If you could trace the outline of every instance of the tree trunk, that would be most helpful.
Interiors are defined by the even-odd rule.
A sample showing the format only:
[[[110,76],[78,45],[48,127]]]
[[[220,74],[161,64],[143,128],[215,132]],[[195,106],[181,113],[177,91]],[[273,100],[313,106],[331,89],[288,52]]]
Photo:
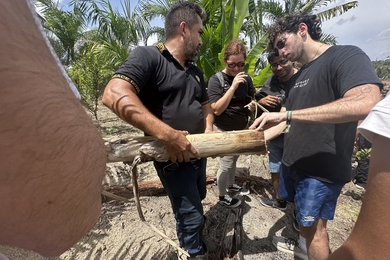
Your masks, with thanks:
[[[266,148],[263,132],[252,130],[243,130],[241,131],[215,132],[212,133],[187,135],[187,138],[197,150],[201,157],[213,157],[229,155],[260,154],[266,154]],[[108,162],[118,162],[123,161],[128,162],[132,162],[137,155],[142,154],[142,161],[167,161],[170,157],[162,142],[153,137],[147,136],[142,136],[138,137],[132,137],[121,139],[111,142],[106,142],[105,146],[108,156]]]

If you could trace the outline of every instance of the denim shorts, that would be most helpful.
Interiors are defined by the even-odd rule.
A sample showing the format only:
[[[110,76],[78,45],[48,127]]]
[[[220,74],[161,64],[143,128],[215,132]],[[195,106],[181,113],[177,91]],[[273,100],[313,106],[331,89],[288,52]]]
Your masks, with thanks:
[[[279,137],[270,141],[267,147],[269,154],[269,168],[271,173],[279,173],[281,169],[282,160],[284,143],[284,139],[283,137]]]
[[[328,220],[333,220],[338,197],[340,194],[344,184],[324,182],[313,178],[308,177],[296,170],[294,170],[282,164],[281,175],[279,185],[279,196],[287,201],[295,203],[296,215],[296,220],[301,226],[310,227],[320,218]]]

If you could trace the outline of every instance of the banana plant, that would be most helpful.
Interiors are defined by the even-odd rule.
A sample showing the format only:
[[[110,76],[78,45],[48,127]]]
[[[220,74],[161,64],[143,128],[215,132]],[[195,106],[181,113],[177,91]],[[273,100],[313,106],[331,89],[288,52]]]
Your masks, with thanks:
[[[206,81],[214,74],[224,68],[223,58],[223,54],[228,42],[234,39],[240,39],[246,42],[245,36],[242,33],[242,26],[249,15],[249,11],[248,7],[251,0],[229,0],[225,1],[220,1],[219,5],[213,4],[207,1],[203,1],[201,5],[205,7],[207,13],[217,14],[219,22],[215,23],[216,18],[213,15],[213,24],[209,19],[210,23],[205,22],[204,31],[202,38],[203,44],[199,54],[199,59],[197,64],[203,71]],[[248,51],[247,60],[244,69],[252,78],[255,85],[260,85],[273,73],[268,69],[262,70],[258,74],[256,68],[260,58],[265,49],[266,37],[264,36]]]

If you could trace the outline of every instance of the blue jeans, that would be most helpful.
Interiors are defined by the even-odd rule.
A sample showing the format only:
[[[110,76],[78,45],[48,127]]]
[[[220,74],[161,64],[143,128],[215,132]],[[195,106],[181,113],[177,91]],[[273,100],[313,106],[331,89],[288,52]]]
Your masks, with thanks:
[[[204,222],[203,209],[201,202],[206,196],[206,158],[198,160],[193,159],[189,162],[176,163],[168,162],[154,162],[154,166],[171,202],[172,207],[176,221],[176,230],[178,239],[181,247],[191,255],[202,255],[206,253],[203,247],[200,234]]]
[[[282,162],[281,162],[283,154],[284,144],[284,136],[282,135],[270,141],[267,148],[269,152],[269,168],[271,173],[280,173],[281,169]]]

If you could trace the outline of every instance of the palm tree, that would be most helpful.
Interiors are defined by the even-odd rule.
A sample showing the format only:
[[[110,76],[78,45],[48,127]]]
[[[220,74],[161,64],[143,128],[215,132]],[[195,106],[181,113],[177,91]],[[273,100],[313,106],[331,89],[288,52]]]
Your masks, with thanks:
[[[42,11],[39,15],[43,26],[47,33],[48,38],[62,63],[66,67],[70,65],[73,61],[77,59],[77,44],[83,36],[86,30],[86,22],[83,16],[77,8],[72,11],[65,11],[59,8],[57,2],[53,0],[36,0],[35,3],[38,8]]]
[[[276,0],[258,1],[251,0],[249,4],[249,14],[246,20],[243,24],[242,28],[245,35],[249,40],[249,46],[251,46],[261,38],[267,32],[270,25],[278,19],[288,14],[292,14],[302,12],[316,13],[317,15],[322,21],[327,20],[346,12],[352,8],[356,7],[358,5],[358,1],[350,1],[325,10],[320,12],[318,10],[324,6],[337,1],[335,0],[308,0],[304,1],[300,0],[289,0],[281,2]],[[333,44],[337,43],[333,35],[324,33],[322,42]]]
[[[113,70],[116,70],[119,66],[128,56],[133,49],[140,44],[146,44],[150,36],[155,32],[156,28],[151,28],[149,23],[146,19],[135,12],[132,12],[130,0],[124,0],[120,2],[121,10],[114,9],[109,0],[72,0],[71,5],[77,6],[77,9],[81,10],[86,16],[86,18],[92,26],[97,26],[100,40],[95,44],[99,45],[94,47],[94,50],[99,53],[100,58],[104,60],[108,60]]]

